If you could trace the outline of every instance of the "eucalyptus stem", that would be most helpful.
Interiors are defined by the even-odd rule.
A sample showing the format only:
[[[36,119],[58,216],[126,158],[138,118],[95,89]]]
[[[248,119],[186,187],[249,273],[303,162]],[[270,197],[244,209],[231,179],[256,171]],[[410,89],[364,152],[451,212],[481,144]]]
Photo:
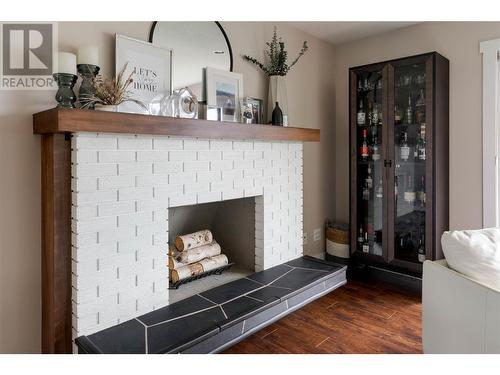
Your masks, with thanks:
[[[265,54],[268,60],[268,64],[267,65],[255,58],[248,55],[243,55],[243,58],[253,64],[260,68],[263,72],[269,76],[277,75],[280,76],[285,76],[306,52],[308,49],[307,41],[304,41],[301,49],[298,55],[291,64],[287,65],[288,57],[288,52],[286,51],[285,44],[282,40],[283,39],[277,35],[277,28],[275,25],[274,29],[273,36],[270,42],[266,42],[267,49],[265,50]]]

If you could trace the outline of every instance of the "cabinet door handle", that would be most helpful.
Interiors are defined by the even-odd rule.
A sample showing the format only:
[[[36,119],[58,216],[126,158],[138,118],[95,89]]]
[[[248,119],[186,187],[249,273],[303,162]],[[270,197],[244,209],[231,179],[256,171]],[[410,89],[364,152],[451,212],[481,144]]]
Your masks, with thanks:
[[[384,167],[392,167],[392,160],[384,160]]]

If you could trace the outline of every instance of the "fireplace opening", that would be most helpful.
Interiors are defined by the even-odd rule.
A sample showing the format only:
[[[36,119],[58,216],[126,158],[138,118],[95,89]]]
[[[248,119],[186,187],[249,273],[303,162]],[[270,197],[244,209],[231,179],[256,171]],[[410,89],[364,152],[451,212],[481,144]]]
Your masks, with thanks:
[[[170,289],[169,294],[169,303],[173,303],[218,286],[249,275],[255,272],[255,197],[238,199],[169,208],[169,247],[174,248],[175,236],[193,233],[204,230],[209,230],[212,234],[213,238],[220,246],[221,254],[225,255],[229,263],[234,263],[231,267],[220,274],[214,274],[180,285],[178,289]]]

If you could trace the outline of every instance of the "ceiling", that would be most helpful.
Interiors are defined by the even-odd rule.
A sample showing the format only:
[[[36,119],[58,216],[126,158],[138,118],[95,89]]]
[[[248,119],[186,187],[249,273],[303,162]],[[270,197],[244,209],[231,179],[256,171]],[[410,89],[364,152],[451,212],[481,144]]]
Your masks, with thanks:
[[[374,35],[386,32],[391,31],[418,23],[419,22],[335,22],[289,22],[290,25],[296,28],[300,29],[321,39],[334,44],[339,44],[344,43]]]

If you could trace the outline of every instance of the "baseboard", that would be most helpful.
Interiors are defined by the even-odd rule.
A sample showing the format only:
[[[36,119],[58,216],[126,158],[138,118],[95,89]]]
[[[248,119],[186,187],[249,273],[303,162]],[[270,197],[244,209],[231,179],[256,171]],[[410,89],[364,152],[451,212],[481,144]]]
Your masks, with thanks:
[[[380,281],[395,285],[404,289],[421,295],[422,291],[422,278],[417,276],[411,275],[380,267],[368,265],[350,264],[348,268],[348,273],[347,275],[348,279],[359,280],[365,282],[380,282]]]

